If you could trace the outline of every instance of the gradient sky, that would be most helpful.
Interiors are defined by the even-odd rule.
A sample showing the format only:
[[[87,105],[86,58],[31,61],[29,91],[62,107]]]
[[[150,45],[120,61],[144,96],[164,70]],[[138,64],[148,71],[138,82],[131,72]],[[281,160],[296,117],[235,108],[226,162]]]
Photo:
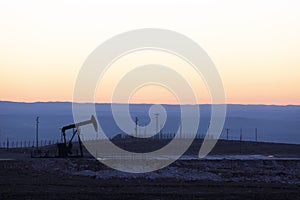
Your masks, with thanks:
[[[82,64],[90,53],[100,44],[111,37],[120,33],[140,28],[161,28],[173,30],[188,36],[204,48],[215,64],[223,81],[228,103],[257,104],[300,104],[300,11],[300,1],[251,0],[247,1],[220,1],[212,0],[202,1],[196,0],[180,1],[172,0],[168,1],[156,0],[143,1],[139,0],[127,1],[42,1],[25,1],[5,0],[0,3],[0,100],[33,102],[38,101],[72,101],[73,89],[77,74]],[[159,98],[153,92],[163,93],[163,89],[150,86],[141,89],[132,96],[131,102],[152,102],[175,103],[174,96],[167,93]],[[206,103],[210,100],[205,95],[199,98],[199,103]],[[95,99],[99,102],[105,102],[110,98],[103,98]]]

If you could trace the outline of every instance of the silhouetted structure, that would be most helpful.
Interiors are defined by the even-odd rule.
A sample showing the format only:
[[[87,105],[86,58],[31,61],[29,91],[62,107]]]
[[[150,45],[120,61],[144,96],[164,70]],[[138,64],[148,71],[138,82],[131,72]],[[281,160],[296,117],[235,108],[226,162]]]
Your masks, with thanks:
[[[76,124],[71,124],[63,127],[61,130],[63,138],[63,143],[59,143],[57,144],[59,153],[59,157],[66,157],[72,154],[72,142],[76,134],[77,134],[80,151],[80,156],[83,157],[82,143],[80,137],[78,133],[78,127],[83,126],[88,124],[92,124],[97,133],[97,130],[98,128],[96,120],[94,116],[92,116],[91,119],[86,121],[80,122]],[[73,131],[72,136],[68,142],[67,143],[66,136],[66,131],[70,129],[74,130]]]

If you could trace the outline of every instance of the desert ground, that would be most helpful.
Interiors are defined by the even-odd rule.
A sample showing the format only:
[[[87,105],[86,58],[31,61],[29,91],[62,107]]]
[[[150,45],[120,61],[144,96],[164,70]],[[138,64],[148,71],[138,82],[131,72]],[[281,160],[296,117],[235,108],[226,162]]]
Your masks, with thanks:
[[[173,199],[294,199],[300,199],[300,145],[295,145],[231,141],[220,140],[212,152],[204,159],[197,158],[196,153],[200,143],[196,141],[182,158],[165,168],[152,172],[140,174],[134,174],[117,171],[106,166],[87,154],[86,149],[84,158],[31,158],[31,149],[0,149],[0,199]],[[114,142],[121,147],[133,147],[136,141],[119,141]],[[143,146],[154,145],[148,142]],[[52,146],[43,148],[56,148]]]

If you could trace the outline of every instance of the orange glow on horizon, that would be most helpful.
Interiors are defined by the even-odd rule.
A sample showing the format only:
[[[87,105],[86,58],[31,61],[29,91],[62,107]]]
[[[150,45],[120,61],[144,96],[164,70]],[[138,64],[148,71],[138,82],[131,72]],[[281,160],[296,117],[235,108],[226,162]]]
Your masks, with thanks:
[[[0,2],[0,101],[31,102],[47,102],[51,101],[72,102],[74,87],[79,70],[91,52],[105,41],[115,35],[135,29],[150,27],[169,29],[185,35],[196,42],[205,50],[216,66],[222,79],[226,96],[226,103],[233,104],[300,105],[300,58],[299,54],[300,44],[300,1],[275,1],[268,0],[263,2],[256,0],[247,2],[235,1],[192,1],[187,4],[185,1],[171,1],[174,6],[170,7],[170,3],[162,3],[158,1],[141,2],[134,0],[130,3],[122,2],[122,6],[116,7],[114,1],[62,2],[50,1],[45,3],[30,0],[25,2],[19,2],[18,6],[10,1]],[[200,81],[193,71],[186,70],[187,64],[163,54],[155,54],[157,63],[164,61],[166,65],[174,67],[190,81],[196,94],[197,103],[206,104],[211,102],[204,80]],[[177,104],[177,100],[170,92],[158,87],[151,86],[140,89],[133,94],[129,102],[134,103]],[[104,88],[95,91],[95,102],[100,103],[111,103],[112,91],[115,82],[120,79],[122,70],[108,71],[108,77],[103,80]],[[136,64],[153,61],[153,57],[140,54]],[[134,64],[126,59],[115,65],[130,67]]]

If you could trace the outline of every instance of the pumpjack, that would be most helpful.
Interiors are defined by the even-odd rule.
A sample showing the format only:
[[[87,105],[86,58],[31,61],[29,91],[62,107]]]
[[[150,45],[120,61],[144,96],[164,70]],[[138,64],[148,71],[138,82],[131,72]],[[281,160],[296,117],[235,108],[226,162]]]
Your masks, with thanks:
[[[88,120],[81,122],[73,124],[72,124],[62,127],[61,131],[63,139],[63,143],[59,143],[57,144],[58,148],[58,156],[61,157],[65,157],[72,156],[72,145],[73,147],[72,141],[77,133],[79,146],[80,152],[80,157],[83,157],[83,153],[82,142],[80,138],[80,136],[79,127],[90,124],[92,124],[96,132],[98,131],[98,127],[97,122],[94,116],[92,115],[90,120]],[[73,131],[72,135],[69,141],[67,141],[66,136],[66,131],[72,129]]]

